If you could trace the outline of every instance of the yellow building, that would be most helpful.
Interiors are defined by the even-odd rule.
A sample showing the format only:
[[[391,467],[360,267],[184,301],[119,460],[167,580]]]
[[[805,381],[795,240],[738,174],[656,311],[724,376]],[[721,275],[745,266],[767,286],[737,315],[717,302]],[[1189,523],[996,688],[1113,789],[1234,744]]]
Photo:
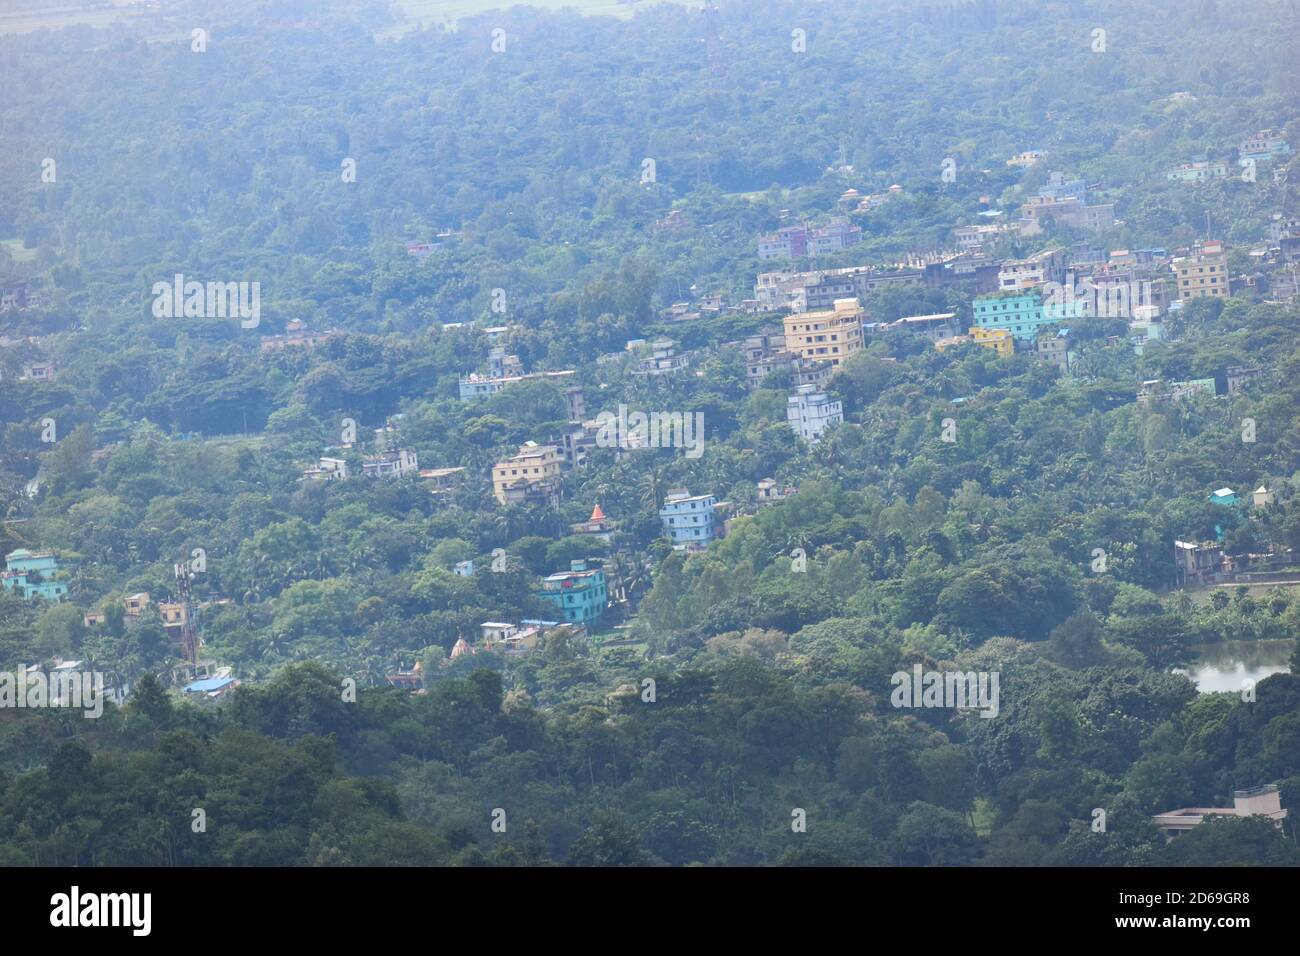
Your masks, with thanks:
[[[969,334],[972,341],[984,347],[992,349],[1001,357],[1011,357],[1014,353],[1014,339],[1010,330],[1005,328],[996,329],[976,326],[969,329]]]
[[[518,453],[509,459],[496,463],[492,470],[494,496],[503,505],[524,500],[530,495],[530,491],[548,492],[553,479],[559,476],[561,469],[561,458],[558,445],[540,445],[530,441],[522,445]]]
[[[784,325],[786,349],[806,360],[829,360],[834,367],[840,365],[845,358],[863,348],[863,331],[862,327],[864,312],[856,298],[836,299],[831,310],[797,313],[784,318]]]
[[[1185,301],[1201,297],[1215,297],[1226,298],[1230,296],[1230,284],[1227,272],[1226,254],[1222,241],[1206,241],[1197,244],[1193,255],[1175,259],[1172,264],[1177,278],[1177,297]]]

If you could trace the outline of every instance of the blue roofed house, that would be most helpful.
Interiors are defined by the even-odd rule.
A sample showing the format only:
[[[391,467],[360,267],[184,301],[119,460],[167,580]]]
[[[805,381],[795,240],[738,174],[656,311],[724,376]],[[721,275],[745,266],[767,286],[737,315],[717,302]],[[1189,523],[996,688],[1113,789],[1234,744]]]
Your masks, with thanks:
[[[239,681],[232,677],[227,676],[223,677],[214,677],[197,680],[184,687],[185,694],[201,694],[210,698],[216,698],[221,696],[238,685]]]
[[[1213,492],[1208,498],[1211,503],[1223,506],[1234,506],[1238,504],[1238,499],[1233,490],[1229,487],[1223,487]]]

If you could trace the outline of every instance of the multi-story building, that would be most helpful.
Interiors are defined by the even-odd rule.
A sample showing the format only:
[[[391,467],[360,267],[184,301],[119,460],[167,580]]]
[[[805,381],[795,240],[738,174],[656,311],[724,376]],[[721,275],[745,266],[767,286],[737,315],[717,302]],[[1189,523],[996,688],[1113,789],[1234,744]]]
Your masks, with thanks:
[[[804,360],[813,361],[827,360],[834,366],[840,365],[843,360],[863,347],[863,310],[856,298],[836,300],[833,309],[825,311],[797,313],[785,318],[784,323],[786,347]]]
[[[1190,255],[1173,259],[1172,268],[1176,277],[1176,294],[1180,300],[1186,301],[1202,297],[1226,298],[1230,296],[1230,282],[1227,272],[1227,259],[1224,243],[1216,240],[1207,240],[1197,244]]]
[[[963,287],[973,293],[997,292],[1000,264],[988,256],[971,251],[939,259],[926,265],[923,274],[925,288],[938,289],[953,287]]]
[[[956,312],[903,317],[884,326],[885,329],[903,331],[923,336],[934,342],[957,334],[958,328]]]
[[[1166,180],[1173,182],[1201,182],[1226,178],[1227,174],[1227,163],[1222,161],[1197,161],[1178,165],[1166,173]]]
[[[1048,220],[1071,228],[1098,231],[1112,227],[1115,221],[1113,204],[1088,205],[1076,197],[1048,198],[1041,196],[1030,200],[1021,206],[1021,217],[1020,234],[1026,236],[1036,235],[1041,231],[1043,223]]]
[[[24,363],[19,377],[19,381],[50,382],[56,381],[57,376],[57,366],[53,361]]]
[[[608,606],[607,586],[604,571],[599,568],[588,568],[586,561],[574,560],[569,571],[551,574],[543,580],[536,596],[553,604],[561,611],[564,621],[588,625],[598,620]]]
[[[0,586],[18,591],[23,600],[30,600],[34,595],[50,601],[58,600],[67,594],[67,585],[55,579],[60,570],[57,559],[52,552],[33,552],[26,549],[17,549],[5,556],[6,570],[0,573]]]
[[[669,490],[659,514],[667,535],[672,542],[674,550],[705,548],[716,537],[715,520],[716,499],[714,495],[691,496],[685,489]]]
[[[812,256],[823,255],[843,250],[861,241],[862,231],[861,227],[851,224],[847,218],[834,218],[825,226],[812,229],[808,236],[808,254]]]
[[[762,311],[790,310],[796,312],[830,309],[838,299],[855,297],[862,299],[875,290],[889,286],[919,287],[925,284],[925,273],[919,268],[889,268],[869,266],[855,266],[837,269],[802,272],[781,272],[761,273],[756,277],[755,296],[757,307]]]
[[[1061,329],[1054,334],[1045,333],[1038,336],[1035,341],[1035,353],[1038,358],[1059,368],[1064,375],[1070,372],[1071,357],[1069,335],[1068,330]]]
[[[542,445],[529,441],[520,447],[519,452],[507,460],[494,464],[492,474],[494,497],[503,505],[520,502],[537,501],[554,502],[558,495],[558,480],[561,470],[562,458],[558,447],[550,444]]]
[[[959,249],[968,250],[976,249],[1004,235],[1015,236],[1019,231],[1020,227],[1018,223],[984,223],[954,227],[953,231],[956,244]]]
[[[1236,790],[1233,794],[1234,806],[1226,808],[1187,807],[1153,815],[1152,820],[1164,833],[1167,840],[1172,840],[1188,832],[1212,817],[1239,817],[1262,816],[1272,821],[1279,829],[1288,815],[1288,810],[1282,807],[1278,785],[1270,784],[1242,790]]]
[[[845,249],[861,241],[861,228],[850,223],[847,218],[836,217],[823,227],[812,227],[806,224],[782,227],[773,233],[760,235],[757,240],[758,254],[761,259],[785,258],[791,259],[828,254]]]
[[[1015,167],[1026,168],[1035,165],[1045,159],[1047,155],[1046,151],[1038,149],[1030,149],[1017,154],[1010,159],[1006,161],[1006,165]]]
[[[375,478],[398,478],[416,474],[419,470],[417,455],[413,449],[399,448],[363,457],[363,472],[366,477]]]
[[[1084,304],[1082,314],[1106,317],[1136,318],[1139,308],[1153,307],[1157,315],[1167,309],[1171,298],[1173,282],[1167,271],[1161,272],[1154,265],[1120,264],[1112,262],[1082,267],[1077,277],[1081,293],[1073,297]]]
[[[636,367],[632,369],[632,374],[654,376],[674,373],[689,367],[692,356],[689,352],[681,353],[677,352],[675,342],[668,338],[659,338],[649,344],[649,354],[638,361]]]
[[[1055,248],[1041,251],[1023,260],[1009,260],[1003,263],[998,275],[998,285],[999,291],[1007,292],[1033,288],[1048,282],[1061,282],[1064,276],[1066,265],[1066,250],[1062,248]]]
[[[1215,541],[1197,542],[1176,541],[1175,540],[1175,560],[1176,584],[1180,587],[1191,585],[1196,586],[1212,582],[1224,569],[1224,557],[1222,546]]]
[[[796,434],[811,444],[816,444],[826,430],[843,422],[842,403],[831,399],[814,385],[800,385],[787,399],[787,418]]]
[[[1040,199],[1052,200],[1077,199],[1080,203],[1087,204],[1087,185],[1084,179],[1069,179],[1062,173],[1058,171],[1052,171],[1049,175],[1048,183],[1039,189],[1038,195]]]
[[[347,461],[343,459],[321,456],[317,465],[309,467],[303,471],[302,478],[306,480],[339,480],[346,479],[349,475],[349,469]]]
[[[1018,341],[1033,343],[1040,327],[1057,322],[1058,318],[1045,315],[1040,295],[1034,290],[1020,292],[1011,292],[977,297],[972,304],[974,326],[987,330],[1005,329]]]
[[[823,310],[833,308],[836,301],[842,298],[857,297],[860,301],[876,290],[887,287],[921,287],[924,282],[924,272],[919,268],[851,267],[844,269],[824,271],[804,284],[802,299],[802,311]]]
[[[1260,161],[1288,155],[1293,151],[1290,145],[1284,138],[1278,130],[1269,129],[1260,131],[1244,139],[1239,146],[1239,159],[1244,163],[1251,160]]]
[[[756,501],[759,506],[778,503],[796,492],[794,486],[785,486],[779,485],[774,478],[765,478],[756,483]]]
[[[778,258],[794,259],[806,256],[808,249],[807,245],[808,231],[806,225],[785,226],[773,233],[760,235],[757,241],[759,258],[764,260]]]
[[[1227,391],[1229,395],[1239,394],[1249,382],[1263,374],[1264,369],[1259,367],[1231,366],[1227,369],[1226,376]]]
[[[1015,347],[1013,334],[1006,328],[984,328],[976,326],[969,329],[970,340],[976,344],[993,351],[1001,357],[1008,357],[1014,354]]]

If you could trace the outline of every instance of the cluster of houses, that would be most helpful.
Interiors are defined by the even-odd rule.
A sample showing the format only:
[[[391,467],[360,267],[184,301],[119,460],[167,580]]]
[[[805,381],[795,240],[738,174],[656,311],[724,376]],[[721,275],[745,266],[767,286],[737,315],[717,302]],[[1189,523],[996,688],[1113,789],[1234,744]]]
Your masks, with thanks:
[[[864,194],[854,188],[845,189],[837,201],[837,208],[841,214],[832,217],[822,225],[815,225],[807,221],[782,225],[775,232],[759,234],[756,240],[758,257],[763,260],[778,259],[792,260],[831,254],[854,246],[862,241],[862,228],[852,221],[851,216],[867,214],[904,192],[902,185],[894,184],[882,193]],[[779,213],[780,220],[787,223],[793,218],[790,210],[782,209]]]
[[[1162,316],[1186,302],[1201,297],[1227,298],[1233,291],[1225,245],[1221,240],[1203,240],[1171,254],[1163,249],[1119,249],[1106,253],[1093,246],[1047,248],[1025,258],[993,261],[971,252],[937,258],[905,268],[855,267],[799,273],[761,273],[757,278],[754,297],[764,310],[789,312],[781,332],[769,328],[733,345],[745,352],[747,380],[753,388],[774,371],[790,372],[794,387],[824,385],[837,366],[874,336],[890,331],[908,331],[928,337],[940,349],[971,342],[1007,356],[1022,349],[1068,372],[1072,356],[1067,330],[1061,327],[1070,320],[1092,316],[1125,318],[1136,351],[1147,341],[1165,337]],[[868,322],[860,302],[872,291],[888,285],[932,289],[963,284],[973,293],[971,326],[962,333],[955,313],[909,316],[890,322]],[[1300,258],[1300,220],[1277,218],[1270,252],[1282,265]],[[1063,191],[1076,184],[1062,183]]]
[[[1178,587],[1197,587],[1242,580],[1241,575],[1247,575],[1246,580],[1268,581],[1271,577],[1294,577],[1293,557],[1288,549],[1272,545],[1266,554],[1230,554],[1225,550],[1223,527],[1216,524],[1215,539],[1200,541],[1175,540],[1174,545],[1175,582]],[[1206,500],[1213,505],[1226,509],[1263,508],[1274,503],[1274,494],[1267,486],[1261,485],[1248,495],[1240,496],[1230,487],[1225,486],[1210,493]]]
[[[26,281],[19,281],[10,284],[0,291],[0,313],[42,308],[48,304],[48,299],[44,292],[34,289]]]
[[[483,652],[498,653],[510,658],[525,656],[543,647],[547,638],[556,635],[563,635],[574,639],[586,637],[586,627],[581,624],[535,619],[525,619],[516,623],[489,621],[481,622],[478,643],[471,643],[462,636],[458,638],[447,657],[442,663],[445,667],[462,658]],[[426,674],[422,663],[418,661],[408,667],[399,667],[384,676],[388,685],[421,694],[425,692]]]
[[[1238,144],[1238,167],[1248,169],[1259,163],[1276,161],[1275,174],[1280,181],[1283,168],[1279,161],[1291,155],[1293,149],[1279,130],[1267,129],[1250,135]],[[1229,175],[1228,161],[1200,158],[1179,164],[1166,173],[1166,179],[1171,182],[1198,183],[1227,179]]]
[[[828,254],[844,250],[860,242],[862,237],[862,227],[852,224],[846,217],[834,217],[824,226],[814,226],[806,222],[782,227],[770,234],[760,234],[757,238],[758,257],[765,260],[774,259],[797,259]]]
[[[1041,187],[1038,193],[1021,206],[1019,222],[1015,231],[1021,237],[1030,237],[1044,232],[1044,225],[1056,224],[1094,232],[1106,230],[1115,225],[1114,205],[1110,203],[1089,204],[1087,195],[1088,185],[1083,179],[1072,178],[1053,170],[1046,186]]]

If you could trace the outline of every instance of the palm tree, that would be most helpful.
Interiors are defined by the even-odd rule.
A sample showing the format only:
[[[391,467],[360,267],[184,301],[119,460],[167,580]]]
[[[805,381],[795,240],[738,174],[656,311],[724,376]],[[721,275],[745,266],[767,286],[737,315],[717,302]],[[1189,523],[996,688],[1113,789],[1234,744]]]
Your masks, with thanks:
[[[657,513],[663,505],[665,470],[664,466],[657,465],[651,467],[641,479],[641,502],[650,510]]]

